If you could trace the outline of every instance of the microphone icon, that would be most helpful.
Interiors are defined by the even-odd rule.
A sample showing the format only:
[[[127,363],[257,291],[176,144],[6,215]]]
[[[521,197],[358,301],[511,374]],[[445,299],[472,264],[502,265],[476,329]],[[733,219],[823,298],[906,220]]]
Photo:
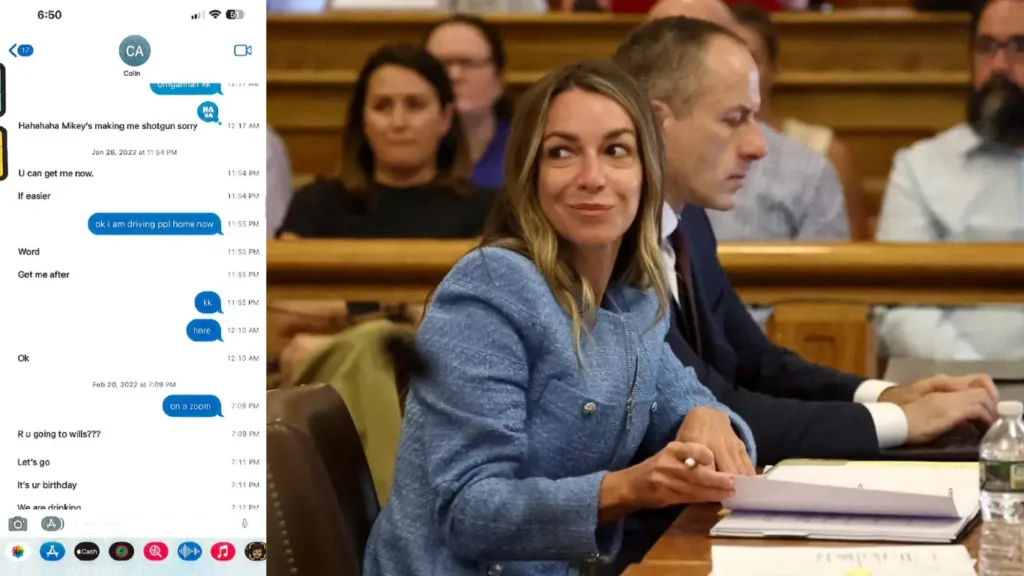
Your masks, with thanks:
[[[243,529],[248,527],[248,523],[247,519],[243,519],[241,525]]]

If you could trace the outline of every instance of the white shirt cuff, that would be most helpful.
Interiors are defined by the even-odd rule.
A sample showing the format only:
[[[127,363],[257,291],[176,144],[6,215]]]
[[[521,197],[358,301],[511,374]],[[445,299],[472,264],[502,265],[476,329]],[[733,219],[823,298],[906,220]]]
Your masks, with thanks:
[[[898,405],[889,403],[862,404],[870,413],[875,425],[879,446],[882,449],[900,446],[906,443],[909,425],[905,413]]]
[[[898,385],[892,382],[870,379],[863,382],[856,390],[854,394],[853,401],[857,403],[865,404],[878,402],[878,399],[884,390]]]

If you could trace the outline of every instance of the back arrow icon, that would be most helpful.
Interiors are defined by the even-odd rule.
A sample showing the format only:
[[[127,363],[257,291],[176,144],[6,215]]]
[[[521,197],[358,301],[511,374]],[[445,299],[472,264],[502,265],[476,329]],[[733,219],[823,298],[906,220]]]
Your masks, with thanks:
[[[17,46],[17,44],[13,44],[9,49],[8,51],[12,56],[16,58],[17,56],[16,52],[15,54],[15,49]]]

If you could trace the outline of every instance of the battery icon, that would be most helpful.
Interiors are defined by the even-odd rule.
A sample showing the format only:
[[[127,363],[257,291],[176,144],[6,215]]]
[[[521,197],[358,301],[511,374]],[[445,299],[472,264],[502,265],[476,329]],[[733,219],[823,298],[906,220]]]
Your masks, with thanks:
[[[238,20],[244,18],[244,10],[226,10],[226,18],[232,20]]]

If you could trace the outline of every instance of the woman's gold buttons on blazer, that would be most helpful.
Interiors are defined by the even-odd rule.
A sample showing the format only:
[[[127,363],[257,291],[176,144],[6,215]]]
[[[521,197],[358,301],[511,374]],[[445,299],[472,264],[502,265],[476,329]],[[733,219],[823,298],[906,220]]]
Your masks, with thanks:
[[[584,416],[587,417],[592,416],[597,410],[597,406],[595,402],[589,401],[584,404],[582,410]]]

